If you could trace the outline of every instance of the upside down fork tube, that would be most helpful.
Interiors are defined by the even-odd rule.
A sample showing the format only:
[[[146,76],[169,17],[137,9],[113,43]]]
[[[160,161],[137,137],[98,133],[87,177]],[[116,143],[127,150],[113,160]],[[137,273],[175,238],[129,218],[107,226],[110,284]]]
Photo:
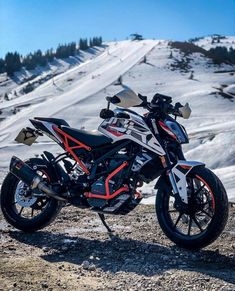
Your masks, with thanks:
[[[186,178],[188,174],[193,168],[198,167],[203,167],[206,165],[203,163],[195,161],[191,161],[179,160],[175,166],[169,171],[169,178],[173,191],[174,194],[179,194],[180,198],[181,198],[182,202],[188,204],[188,202],[187,187]]]

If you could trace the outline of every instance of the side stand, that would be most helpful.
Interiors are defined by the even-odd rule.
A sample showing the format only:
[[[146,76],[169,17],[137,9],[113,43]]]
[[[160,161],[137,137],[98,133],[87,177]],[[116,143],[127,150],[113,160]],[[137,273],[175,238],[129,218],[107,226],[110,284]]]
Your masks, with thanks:
[[[107,224],[105,220],[105,217],[103,213],[98,213],[99,216],[103,224],[109,233],[114,232]]]

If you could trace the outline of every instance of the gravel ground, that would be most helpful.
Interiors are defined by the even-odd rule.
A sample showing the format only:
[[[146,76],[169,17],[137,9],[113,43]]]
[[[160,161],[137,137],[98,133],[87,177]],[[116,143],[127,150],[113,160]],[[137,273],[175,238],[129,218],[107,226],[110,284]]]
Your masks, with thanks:
[[[25,234],[7,225],[0,213],[0,290],[97,290],[218,290],[235,290],[235,209],[231,207],[229,220],[226,229],[220,238],[210,246],[200,251],[193,252],[178,248],[165,237],[157,223],[153,206],[141,205],[127,216],[108,216],[107,221],[115,232],[111,235],[108,234],[98,218],[98,214],[72,207],[64,208],[54,223],[43,230],[32,234]]]

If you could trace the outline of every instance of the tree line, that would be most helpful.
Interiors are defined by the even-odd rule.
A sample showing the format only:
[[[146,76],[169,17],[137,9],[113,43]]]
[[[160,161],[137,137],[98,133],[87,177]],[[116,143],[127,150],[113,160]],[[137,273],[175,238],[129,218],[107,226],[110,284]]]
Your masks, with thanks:
[[[38,66],[46,66],[50,62],[54,60],[54,58],[59,58],[63,59],[72,56],[74,56],[79,53],[79,50],[85,50],[92,47],[97,46],[102,46],[102,37],[94,37],[89,39],[85,38],[81,38],[78,43],[73,42],[66,44],[59,44],[56,49],[57,50],[49,49],[43,53],[40,49],[34,52],[35,53],[30,53],[25,56],[20,55],[18,52],[8,52],[4,59],[0,57],[0,73],[4,73],[6,72],[8,76],[13,76],[15,72],[20,70],[23,66],[26,70],[30,70],[34,69]]]
[[[182,42],[177,41],[173,42],[170,42],[170,47],[178,49],[185,54],[185,56],[189,55],[192,53],[200,53],[204,55],[206,57],[211,58],[214,63],[217,64],[227,63],[228,64],[235,64],[235,49],[232,47],[229,48],[221,46],[217,46],[213,48],[212,48],[208,51],[198,46],[191,42]],[[172,58],[172,55],[169,57]]]
[[[228,50],[226,47],[221,47],[223,46],[219,47],[212,48],[209,50],[209,54],[210,54],[213,60],[216,64],[227,63],[235,64],[235,48],[234,50],[231,46]]]

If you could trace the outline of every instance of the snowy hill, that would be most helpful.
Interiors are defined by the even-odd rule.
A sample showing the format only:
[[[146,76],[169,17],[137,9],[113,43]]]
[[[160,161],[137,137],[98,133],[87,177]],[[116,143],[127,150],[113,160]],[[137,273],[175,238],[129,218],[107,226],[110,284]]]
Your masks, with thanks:
[[[214,48],[218,46],[222,46],[227,48],[228,50],[231,46],[234,50],[235,48],[235,37],[233,36],[224,36],[220,37],[219,35],[219,39],[218,41],[218,36],[214,35],[215,36],[209,36],[200,38],[197,40],[193,41],[194,44],[205,49],[206,50],[210,50],[208,49]]]
[[[101,120],[98,116],[101,109],[106,106],[105,96],[111,96],[121,90],[123,86],[115,85],[117,78],[122,75],[123,83],[144,95],[151,97],[157,92],[172,96],[175,102],[189,102],[192,109],[192,117],[186,121],[181,121],[185,126],[191,138],[190,143],[184,147],[187,159],[203,161],[219,175],[225,185],[231,199],[235,199],[235,100],[235,66],[225,65],[214,65],[211,60],[199,53],[193,53],[187,56],[179,50],[171,47],[167,41],[161,40],[146,40],[138,42],[126,41],[111,43],[98,54],[82,63],[76,65],[53,78],[44,82],[33,91],[14,99],[0,103],[1,116],[3,119],[0,123],[0,137],[1,167],[7,167],[11,155],[15,154],[20,157],[24,158],[40,153],[48,147],[55,152],[60,152],[60,148],[46,137],[41,138],[39,143],[29,148],[15,143],[14,139],[18,131],[22,128],[31,125],[27,120],[35,116],[42,116],[64,118],[73,127],[91,129],[96,129]],[[144,191],[152,193],[152,185],[145,185]],[[16,85],[15,90],[20,90]],[[234,38],[230,37],[232,43]]]
[[[39,66],[32,70],[25,70],[24,68],[17,72],[15,72],[14,78],[9,78],[6,73],[4,74],[0,74],[0,104],[3,100],[5,93],[7,93],[8,99],[12,100],[24,94],[24,90],[30,82],[35,88],[44,83],[48,80],[53,80],[57,76],[74,67],[94,58],[104,51],[105,46],[98,47],[94,47],[90,48],[85,51],[80,50],[78,55],[62,59],[55,58],[54,60],[43,67]]]

